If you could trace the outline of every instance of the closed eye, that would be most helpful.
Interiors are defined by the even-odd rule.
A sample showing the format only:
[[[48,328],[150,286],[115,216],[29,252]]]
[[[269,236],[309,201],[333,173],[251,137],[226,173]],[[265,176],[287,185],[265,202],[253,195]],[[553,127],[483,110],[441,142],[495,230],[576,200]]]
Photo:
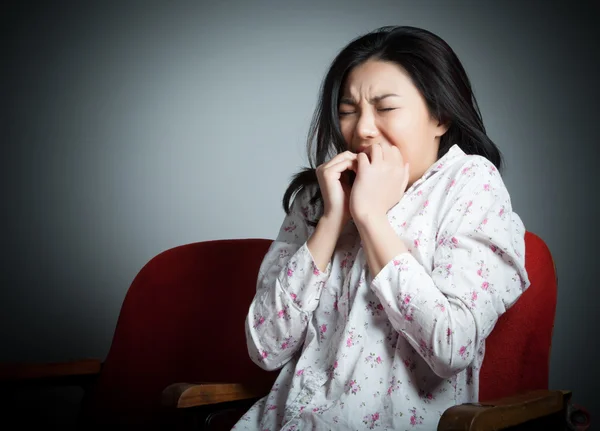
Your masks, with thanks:
[[[350,115],[355,113],[355,111],[339,111],[339,115],[341,116],[345,116]],[[399,108],[381,108],[379,109],[376,110],[380,112],[385,112],[392,111],[397,109]]]

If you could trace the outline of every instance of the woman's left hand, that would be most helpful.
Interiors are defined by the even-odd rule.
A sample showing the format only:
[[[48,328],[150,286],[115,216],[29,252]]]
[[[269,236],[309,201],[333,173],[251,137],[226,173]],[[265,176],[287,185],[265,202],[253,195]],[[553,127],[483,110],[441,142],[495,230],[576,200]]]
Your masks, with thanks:
[[[360,223],[365,221],[369,218],[385,215],[388,211],[400,201],[407,187],[409,179],[409,165],[405,163],[400,151],[397,147],[387,143],[379,144],[370,145],[367,151],[358,154],[356,177],[352,186],[350,197],[350,212],[354,221]]]

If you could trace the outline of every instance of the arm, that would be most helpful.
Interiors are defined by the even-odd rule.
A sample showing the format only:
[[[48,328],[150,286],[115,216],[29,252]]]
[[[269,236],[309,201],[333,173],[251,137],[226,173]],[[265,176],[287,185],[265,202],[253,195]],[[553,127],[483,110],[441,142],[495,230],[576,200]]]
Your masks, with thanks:
[[[268,370],[278,369],[287,363],[303,344],[308,322],[317,306],[322,288],[329,275],[329,262],[339,235],[339,228],[329,223],[326,218],[321,218],[316,229],[308,225],[306,221],[307,217],[313,218],[315,209],[309,202],[310,195],[305,190],[294,198],[290,213],[284,220],[278,236],[271,246],[260,267],[256,294],[250,306],[246,321],[246,335],[249,354],[253,361],[262,368]]]
[[[448,377],[464,369],[472,362],[473,352],[490,333],[499,317],[514,303],[529,284],[524,265],[524,228],[520,220],[512,214],[508,193],[498,173],[479,159],[472,167],[478,171],[473,177],[460,179],[456,193],[448,198],[450,203],[440,216],[432,270],[427,270],[411,255],[393,232],[388,222],[377,219],[359,228],[366,247],[369,266],[376,275],[371,286],[381,302],[394,328],[402,334],[440,377]]]

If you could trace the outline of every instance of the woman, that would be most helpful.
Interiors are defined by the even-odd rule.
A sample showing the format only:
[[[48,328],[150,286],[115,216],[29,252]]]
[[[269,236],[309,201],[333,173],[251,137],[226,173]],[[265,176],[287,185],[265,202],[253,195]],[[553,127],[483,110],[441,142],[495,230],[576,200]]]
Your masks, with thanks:
[[[485,341],[498,319],[530,285],[524,265],[524,225],[512,208],[509,194],[499,173],[501,166],[501,153],[486,134],[468,78],[453,50],[433,33],[413,27],[384,27],[354,40],[338,54],[325,78],[309,141],[312,167],[295,176],[284,196],[286,218],[260,269],[257,290],[247,317],[246,330],[250,356],[262,369],[282,369],[269,395],[255,404],[234,427],[238,430],[377,429],[436,429],[441,414],[452,405],[478,401],[479,372],[484,356]]]

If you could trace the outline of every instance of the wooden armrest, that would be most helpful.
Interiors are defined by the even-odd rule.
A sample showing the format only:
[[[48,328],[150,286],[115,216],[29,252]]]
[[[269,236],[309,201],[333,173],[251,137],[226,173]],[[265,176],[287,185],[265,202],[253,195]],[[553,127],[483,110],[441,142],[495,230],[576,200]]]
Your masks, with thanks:
[[[559,413],[564,410],[571,397],[571,391],[560,391],[538,390],[514,396],[486,402],[465,404],[454,406],[446,410],[439,421],[438,431],[472,431],[499,430],[524,423],[528,421]]]
[[[0,383],[29,381],[51,379],[62,379],[72,377],[94,376],[99,374],[102,365],[101,361],[94,359],[85,359],[76,361],[60,363],[0,363]]]
[[[202,406],[235,401],[246,400],[263,397],[268,394],[272,382],[253,384],[227,383],[217,383],[210,382],[206,383],[177,383],[170,385],[162,391],[162,404],[164,407],[177,408],[185,408]]]

